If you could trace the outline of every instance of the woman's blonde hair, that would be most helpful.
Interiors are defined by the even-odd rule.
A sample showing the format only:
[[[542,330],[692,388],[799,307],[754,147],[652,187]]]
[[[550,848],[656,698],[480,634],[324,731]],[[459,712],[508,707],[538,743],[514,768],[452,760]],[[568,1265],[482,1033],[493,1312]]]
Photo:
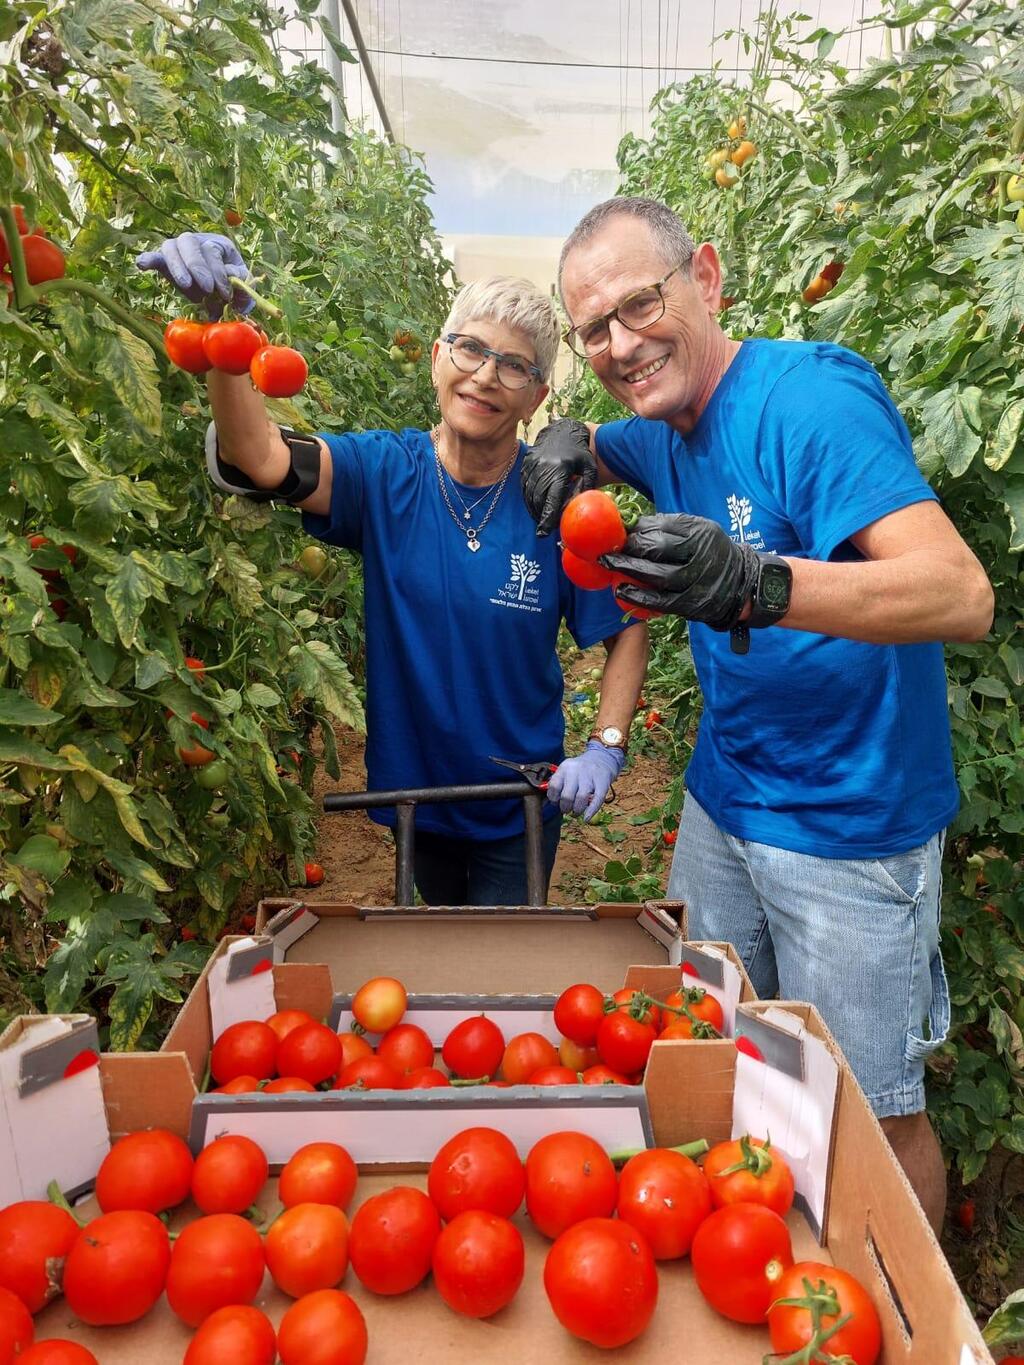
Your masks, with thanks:
[[[541,371],[545,383],[550,377],[559,345],[560,325],[551,299],[530,281],[520,278],[499,276],[472,282],[458,291],[442,330],[442,335],[461,331],[466,324],[474,319],[500,323],[522,332],[532,342],[537,366]]]

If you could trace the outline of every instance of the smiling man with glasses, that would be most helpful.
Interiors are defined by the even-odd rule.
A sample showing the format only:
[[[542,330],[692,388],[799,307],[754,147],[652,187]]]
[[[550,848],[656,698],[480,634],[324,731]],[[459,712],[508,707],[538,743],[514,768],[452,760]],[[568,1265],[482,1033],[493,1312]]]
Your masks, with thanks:
[[[638,606],[686,617],[704,704],[667,893],[687,905],[690,937],[735,942],[760,996],[813,1001],[831,1026],[936,1229],[941,1226],[946,1184],[941,1154],[924,1112],[924,1059],[946,1036],[950,1003],[938,945],[943,832],[957,811],[941,640],[977,640],[990,628],[994,598],[985,574],[916,468],[908,431],[875,370],[858,355],[830,343],[729,338],[719,324],[722,267],[711,243],[696,246],[673,211],[653,200],[623,198],[600,204],[583,218],[563,247],[558,281],[570,325],[565,339],[634,418],[595,427],[564,419],[544,429],[523,462],[524,496],[542,537],[556,528],[564,502],[578,489],[620,481],[643,491],[657,509],[635,525],[622,552],[601,561],[630,578],[617,592]]]

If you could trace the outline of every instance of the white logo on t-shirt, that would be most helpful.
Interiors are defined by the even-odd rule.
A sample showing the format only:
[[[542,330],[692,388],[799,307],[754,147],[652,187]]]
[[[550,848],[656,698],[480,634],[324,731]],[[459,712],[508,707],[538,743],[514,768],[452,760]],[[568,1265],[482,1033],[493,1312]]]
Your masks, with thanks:
[[[539,588],[532,586],[541,573],[541,565],[524,554],[513,553],[510,557],[510,577],[504,586],[498,590],[497,596],[489,599],[493,604],[521,610],[540,611],[539,600],[540,592]]]
[[[731,538],[742,544],[748,544],[755,549],[762,550],[766,547],[763,536],[756,528],[746,532],[752,517],[752,504],[750,499],[731,494],[726,497],[726,504],[729,516]]]

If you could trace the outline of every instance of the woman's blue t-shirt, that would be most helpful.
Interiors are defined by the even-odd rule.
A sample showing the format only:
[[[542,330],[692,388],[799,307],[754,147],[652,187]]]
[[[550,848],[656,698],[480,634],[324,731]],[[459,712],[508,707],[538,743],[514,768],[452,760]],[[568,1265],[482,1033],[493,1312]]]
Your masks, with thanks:
[[[489,761],[491,756],[519,761],[561,760],[564,755],[563,676],[555,645],[562,618],[581,649],[622,631],[623,615],[610,592],[580,591],[563,575],[557,536],[538,538],[520,489],[521,451],[473,553],[443,502],[429,434],[408,429],[324,436],[333,460],[333,488],[328,516],[303,515],[304,530],[324,541],[359,552],[363,558],[366,653],[367,781],[372,791],[514,780],[512,774]],[[459,838],[496,839],[515,835],[524,829],[521,801],[419,805],[416,828]],[[455,485],[469,507],[483,490]],[[488,494],[474,510],[471,524],[478,525],[491,500]],[[394,825],[393,809],[370,812],[379,823]],[[449,498],[461,518],[462,510],[449,485]]]
[[[705,703],[698,739],[686,777],[687,787],[722,829],[737,837],[826,858],[876,858],[907,851],[949,823],[958,809],[941,644],[877,645],[783,628],[752,630],[748,655],[732,654],[729,635],[691,622],[691,647]],[[694,429],[685,440],[664,423],[636,418],[599,427],[596,451],[613,473],[649,496],[660,513],[685,512],[716,520],[735,541],[782,556],[836,561],[862,558],[849,538],[871,523],[910,504],[936,498],[915,465],[908,430],[873,367],[855,353],[831,344],[753,340],[744,342]]]

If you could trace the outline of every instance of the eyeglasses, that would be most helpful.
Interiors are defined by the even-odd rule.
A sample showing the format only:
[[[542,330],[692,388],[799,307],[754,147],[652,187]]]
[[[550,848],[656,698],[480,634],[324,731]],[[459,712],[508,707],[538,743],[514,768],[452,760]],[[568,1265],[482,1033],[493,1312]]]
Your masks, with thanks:
[[[630,331],[641,331],[652,325],[664,315],[666,305],[662,291],[665,284],[681,269],[688,264],[691,257],[687,257],[660,280],[629,295],[616,307],[601,316],[569,329],[565,334],[565,340],[575,354],[588,360],[607,350],[611,343],[610,322],[613,318]]]
[[[538,367],[517,356],[504,354],[487,347],[472,337],[463,334],[451,333],[441,339],[448,344],[452,363],[463,372],[472,373],[480,369],[490,357],[494,359],[498,379],[502,386],[510,390],[519,390],[533,382],[543,380],[542,372]]]

